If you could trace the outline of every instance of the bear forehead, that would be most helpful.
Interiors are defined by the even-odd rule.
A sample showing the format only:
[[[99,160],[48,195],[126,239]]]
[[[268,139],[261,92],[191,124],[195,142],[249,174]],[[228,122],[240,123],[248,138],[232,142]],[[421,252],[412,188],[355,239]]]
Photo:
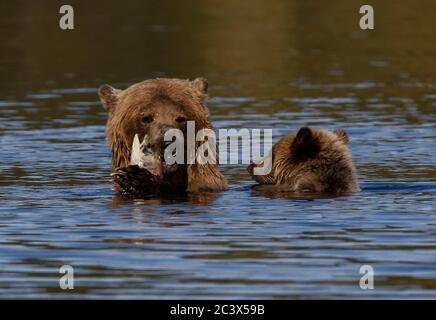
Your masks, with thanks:
[[[120,96],[120,101],[134,99],[154,99],[164,97],[175,102],[179,102],[188,101],[194,99],[198,100],[201,96],[194,89],[189,81],[176,79],[151,79],[153,80],[148,80],[132,85],[123,91]]]
[[[205,96],[199,92],[195,90],[189,81],[176,79],[154,79],[152,80],[146,80],[140,83],[135,84],[122,91],[119,96],[118,105],[121,109],[142,106],[151,106],[158,103],[164,103],[176,105],[184,109],[195,112],[203,113],[204,106],[202,104]]]
[[[211,127],[208,117],[209,113],[208,109],[204,104],[207,94],[200,91],[189,80],[169,79],[151,79],[135,84],[120,92],[117,98],[117,105],[111,117],[111,122],[113,126],[123,123],[133,121],[137,121],[139,117],[143,116],[150,111],[154,113],[160,110],[174,116],[177,114],[183,115],[190,120],[195,120],[196,129],[207,128]]]

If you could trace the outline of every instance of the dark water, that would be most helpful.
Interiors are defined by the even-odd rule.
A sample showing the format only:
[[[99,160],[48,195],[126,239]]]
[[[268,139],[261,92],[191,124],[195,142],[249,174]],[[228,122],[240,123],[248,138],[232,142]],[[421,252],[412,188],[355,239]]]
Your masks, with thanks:
[[[360,1],[266,1],[204,1],[151,2],[135,1],[75,2],[76,30],[59,31],[57,1],[2,1],[0,10],[0,298],[369,298],[436,298],[436,116],[435,1],[383,1],[375,6],[375,31],[361,31],[358,27]],[[112,195],[110,188],[110,153],[104,141],[105,112],[99,104],[95,90],[104,82],[123,88],[142,79],[157,77],[208,78],[210,83],[210,111],[216,128],[273,128],[274,139],[305,125],[347,129],[363,190],[355,196],[306,200],[260,188],[253,188],[243,165],[222,168],[232,186],[224,193],[185,198],[127,201]],[[70,264],[75,270],[75,290],[64,291],[59,288],[59,267]],[[375,271],[374,290],[360,290],[360,266],[371,265]]]

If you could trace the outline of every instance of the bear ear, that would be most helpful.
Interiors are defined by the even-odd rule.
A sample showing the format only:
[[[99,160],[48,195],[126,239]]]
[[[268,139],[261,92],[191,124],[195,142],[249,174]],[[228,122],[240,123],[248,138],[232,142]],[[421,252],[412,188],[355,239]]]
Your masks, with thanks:
[[[204,78],[196,78],[196,79],[192,81],[192,85],[198,90],[202,93],[205,94],[207,93],[208,87],[208,81]]]
[[[298,132],[291,146],[292,155],[298,158],[304,157],[305,158],[310,158],[316,156],[319,151],[319,145],[311,129],[307,127],[302,127]]]
[[[101,102],[104,108],[109,112],[113,112],[116,106],[118,100],[118,96],[121,91],[121,90],[116,89],[109,85],[105,84],[106,85],[103,85],[99,88],[98,93]]]
[[[348,135],[345,130],[341,129],[336,129],[332,132],[335,133],[346,145],[349,141]]]

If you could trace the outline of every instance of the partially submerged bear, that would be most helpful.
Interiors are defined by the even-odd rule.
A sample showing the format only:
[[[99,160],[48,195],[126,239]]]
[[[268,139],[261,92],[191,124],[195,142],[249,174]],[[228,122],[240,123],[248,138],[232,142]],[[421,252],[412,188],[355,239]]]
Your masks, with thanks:
[[[303,127],[298,132],[287,135],[274,145],[270,156],[251,164],[247,169],[254,180],[261,184],[270,184],[279,186],[285,190],[296,192],[331,193],[351,193],[359,191],[356,170],[347,146],[348,137],[345,131],[338,129],[332,132],[326,130]],[[257,174],[253,171],[264,166],[269,160],[271,171],[267,174]]]
[[[142,195],[187,192],[218,191],[227,189],[227,181],[220,172],[216,164],[177,164],[169,165],[163,162],[155,166],[153,171],[131,162],[138,156],[132,153],[132,148],[135,137],[141,141],[147,140],[147,149],[150,153],[151,164],[158,159],[163,159],[163,153],[169,142],[164,140],[164,133],[170,129],[179,129],[186,135],[186,129],[187,121],[195,121],[195,131],[203,129],[212,129],[212,125],[208,119],[208,110],[205,104],[207,96],[207,83],[205,79],[199,78],[193,81],[176,79],[160,79],[148,80],[135,84],[124,90],[116,89],[108,85],[101,86],[98,93],[102,103],[109,115],[107,123],[106,132],[108,143],[112,151],[112,180],[113,190],[124,195]],[[137,140],[134,145],[139,146]]]

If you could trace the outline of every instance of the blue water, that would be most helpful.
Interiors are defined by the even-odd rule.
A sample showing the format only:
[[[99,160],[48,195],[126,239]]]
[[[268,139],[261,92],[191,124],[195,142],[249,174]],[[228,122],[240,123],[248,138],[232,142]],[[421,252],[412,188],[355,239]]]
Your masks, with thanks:
[[[80,16],[76,31],[67,34],[57,30],[57,6],[5,2],[0,5],[0,207],[0,298],[227,298],[436,298],[436,72],[433,15],[436,3],[429,0],[405,7],[389,0],[380,5],[376,32],[370,34],[356,29],[356,1],[340,1],[335,5],[313,1],[278,1],[272,3],[194,4],[173,7],[164,1],[152,5],[142,1],[132,1],[120,8],[117,1],[108,0],[105,8],[86,2],[76,4]],[[204,76],[210,80],[210,112],[215,128],[272,128],[274,140],[303,126],[346,129],[350,137],[350,148],[358,170],[362,191],[352,196],[335,197],[310,196],[304,199],[266,187],[255,187],[243,165],[226,165],[221,168],[230,183],[229,190],[221,193],[127,201],[111,193],[110,179],[111,161],[104,134],[106,115],[95,94],[99,85],[109,82],[120,89],[140,80],[159,76],[189,78]],[[61,290],[59,268],[65,264],[74,267],[74,290]],[[362,290],[359,285],[362,265],[370,265],[374,271],[374,290]],[[405,28],[405,16],[414,28]]]

